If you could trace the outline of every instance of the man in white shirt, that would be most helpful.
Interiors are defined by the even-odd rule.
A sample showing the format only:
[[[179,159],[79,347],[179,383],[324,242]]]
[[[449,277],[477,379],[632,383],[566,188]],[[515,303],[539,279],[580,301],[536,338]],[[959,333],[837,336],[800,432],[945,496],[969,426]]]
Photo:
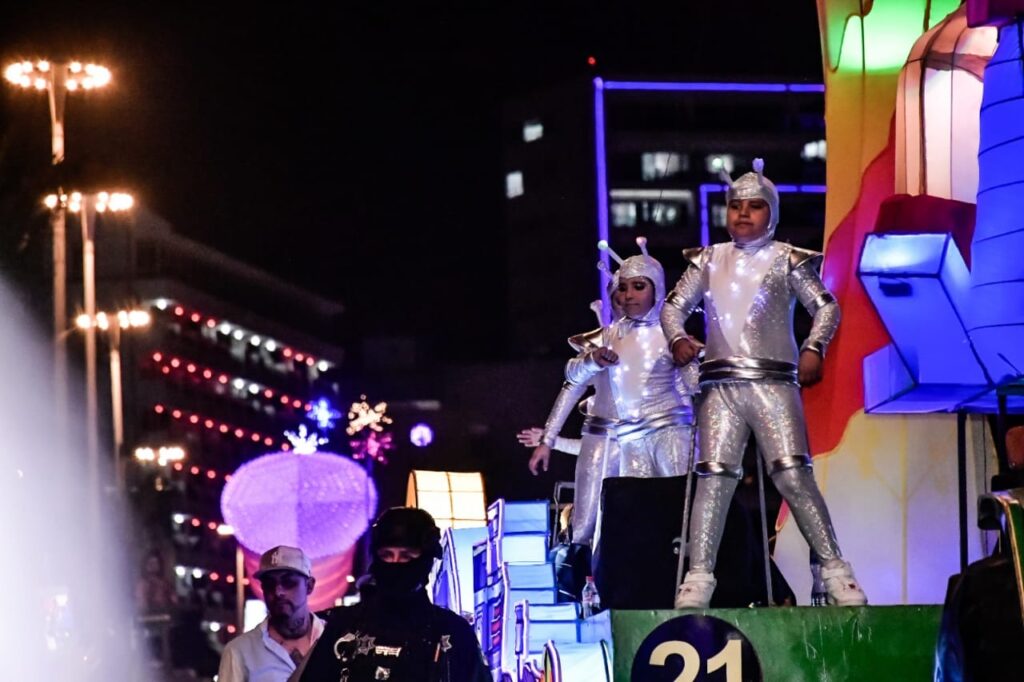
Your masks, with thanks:
[[[260,583],[269,616],[258,626],[229,642],[222,655],[218,676],[218,682],[285,682],[317,641],[324,628],[324,622],[309,610],[307,600],[315,585],[310,561],[301,549],[285,546],[278,546],[261,555],[259,570],[253,575]]]

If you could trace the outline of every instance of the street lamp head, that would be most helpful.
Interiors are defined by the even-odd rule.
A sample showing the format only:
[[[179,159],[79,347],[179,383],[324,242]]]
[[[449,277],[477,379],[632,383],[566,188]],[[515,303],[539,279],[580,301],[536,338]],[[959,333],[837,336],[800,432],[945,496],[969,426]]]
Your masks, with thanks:
[[[98,212],[102,213],[108,210],[112,212],[119,212],[129,210],[134,204],[134,199],[130,194],[117,192],[113,193],[101,192],[96,195],[95,207]]]
[[[146,447],[135,448],[134,455],[137,461],[144,462],[154,462],[156,459],[156,453],[152,448]]]
[[[143,328],[151,325],[151,317],[148,311],[132,309],[134,310],[121,310],[109,315],[105,312],[99,312],[91,318],[88,314],[81,314],[76,317],[76,325],[79,329],[84,330],[96,328],[106,332],[112,325],[112,318],[116,317],[116,326],[122,330]]]
[[[87,64],[84,69],[86,75],[82,82],[84,88],[89,89],[102,87],[110,83],[111,77],[110,71],[105,67],[95,64]]]
[[[4,73],[5,78],[11,83],[23,87],[29,87],[31,84],[31,75],[32,67],[31,63],[25,62],[11,63],[5,68]],[[28,69],[25,68],[27,63]]]
[[[185,460],[186,454],[183,448],[179,446],[162,446],[157,450],[151,447],[139,447],[135,449],[134,454],[137,461],[144,463],[154,463],[160,466],[165,466],[170,463]],[[174,521],[179,524],[184,522],[184,516],[181,516],[181,520],[177,520],[179,515],[175,515]]]
[[[76,317],[76,326],[81,330],[88,330],[93,328],[97,328],[104,331],[108,330],[110,326],[110,321],[105,312],[100,312],[93,316],[86,314],[81,314]]]
[[[145,327],[149,325],[151,321],[150,315],[147,311],[141,310],[122,310],[117,313],[120,328],[124,329]]]
[[[129,210],[134,207],[134,199],[132,195],[124,192],[100,192],[88,196],[92,199],[94,208],[98,213],[113,212],[121,212]],[[45,196],[43,203],[48,209],[54,209],[59,205],[74,213],[78,213],[81,209],[83,201],[86,196],[79,192],[71,192],[73,193],[60,195],[52,194]]]
[[[34,63],[28,60],[9,64],[4,71],[5,78],[13,84],[25,88],[33,87],[38,90],[44,90],[61,81],[69,91],[75,91],[79,89],[90,90],[104,87],[111,82],[111,71],[106,67],[93,63],[84,64],[79,61],[73,61],[67,64],[67,74],[61,69],[54,69],[56,65],[45,59],[41,59]]]
[[[76,60],[68,65],[69,75],[65,82],[66,89],[73,91],[80,89],[91,90],[104,87],[111,82],[111,72],[106,67],[92,63],[84,65]]]

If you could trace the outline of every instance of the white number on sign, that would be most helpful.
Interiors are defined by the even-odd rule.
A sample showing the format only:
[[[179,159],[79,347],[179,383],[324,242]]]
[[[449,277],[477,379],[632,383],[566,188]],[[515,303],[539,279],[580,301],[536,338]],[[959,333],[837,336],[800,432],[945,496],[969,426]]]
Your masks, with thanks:
[[[664,666],[668,658],[673,655],[677,655],[683,658],[683,668],[680,674],[675,678],[674,682],[695,682],[700,666],[700,655],[696,648],[686,642],[676,640],[661,643],[652,651],[649,661],[650,665]]]
[[[712,673],[724,666],[726,669],[726,682],[741,682],[742,656],[742,646],[740,640],[735,639],[728,642],[724,648],[716,655],[708,659],[708,674]]]
[[[683,669],[673,682],[694,682],[699,672],[700,666],[700,655],[696,648],[684,641],[674,640],[661,643],[652,651],[649,662],[652,666],[664,666],[670,656],[677,655],[683,659]],[[724,667],[726,668],[726,682],[741,682],[742,668],[742,645],[740,640],[730,640],[721,651],[708,659],[707,664],[708,675]]]

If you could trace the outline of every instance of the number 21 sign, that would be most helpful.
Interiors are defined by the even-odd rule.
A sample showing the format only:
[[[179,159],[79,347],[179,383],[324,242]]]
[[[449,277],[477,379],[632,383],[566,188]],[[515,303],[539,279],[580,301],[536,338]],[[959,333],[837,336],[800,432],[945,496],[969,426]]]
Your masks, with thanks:
[[[666,621],[653,630],[641,643],[633,660],[630,682],[762,682],[763,678],[760,664],[755,651],[747,638],[730,623],[714,617],[698,615],[685,615]]]

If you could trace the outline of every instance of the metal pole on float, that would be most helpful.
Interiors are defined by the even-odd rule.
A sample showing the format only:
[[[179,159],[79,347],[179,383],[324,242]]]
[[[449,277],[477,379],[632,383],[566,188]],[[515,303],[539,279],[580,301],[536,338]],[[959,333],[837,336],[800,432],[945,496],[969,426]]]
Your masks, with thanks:
[[[768,532],[767,527],[765,490],[764,479],[764,471],[765,465],[759,449],[758,449],[757,456],[758,479],[759,495],[759,503],[763,548],[765,578],[766,584],[766,594],[767,606],[774,606],[775,604],[772,586]]]
[[[677,590],[682,583],[684,568],[688,545],[688,530],[691,505],[691,497],[696,475],[694,469],[696,457],[695,436],[694,429],[691,425],[690,434],[689,463],[686,476],[683,517],[680,540],[678,565],[677,566],[676,583],[673,589]]]
[[[960,570],[961,574],[965,573],[968,565],[968,514],[966,430],[967,416],[964,411],[957,411],[956,415],[957,421],[957,460],[958,504],[958,537]]]

